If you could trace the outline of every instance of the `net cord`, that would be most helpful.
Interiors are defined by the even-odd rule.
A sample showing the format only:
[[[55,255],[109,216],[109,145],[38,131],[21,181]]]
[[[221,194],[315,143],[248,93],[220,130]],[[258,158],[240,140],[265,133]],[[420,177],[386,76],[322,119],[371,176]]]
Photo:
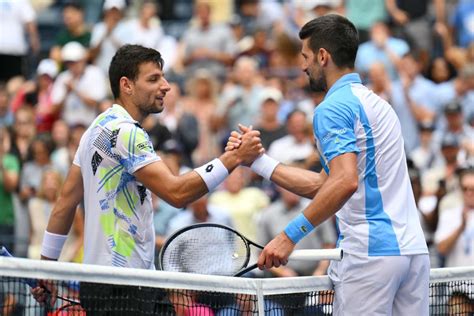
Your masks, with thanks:
[[[62,262],[0,257],[0,276],[41,279],[85,281],[99,283],[174,289],[183,289],[256,295],[260,287],[263,295],[274,295],[315,291],[331,289],[332,284],[327,276],[318,276],[261,279],[242,278],[184,273],[113,267]],[[430,283],[437,283],[464,280],[474,280],[474,266],[467,267],[432,269],[430,276]]]

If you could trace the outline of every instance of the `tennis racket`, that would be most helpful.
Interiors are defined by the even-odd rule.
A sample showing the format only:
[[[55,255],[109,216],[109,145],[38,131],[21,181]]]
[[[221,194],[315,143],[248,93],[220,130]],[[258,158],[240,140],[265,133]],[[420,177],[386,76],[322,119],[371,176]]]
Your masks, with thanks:
[[[252,254],[264,248],[264,247],[250,240],[235,230],[227,226],[213,223],[202,223],[188,226],[181,229],[172,234],[166,241],[159,254],[159,265],[161,270],[212,275],[235,276],[241,276],[257,267],[256,263],[249,266],[249,262]],[[293,251],[289,258],[291,260],[309,260],[313,261],[322,260],[341,260],[343,255],[342,249],[322,249],[318,250],[308,249]]]
[[[34,288],[38,286],[38,280],[27,278],[20,278],[20,281],[32,288]],[[80,303],[78,301],[58,295],[56,295],[57,298],[67,302],[71,304],[72,305],[79,305]],[[13,257],[4,246],[0,246],[0,256],[7,257]],[[44,290],[50,295],[51,295],[51,293],[47,288],[43,287]]]

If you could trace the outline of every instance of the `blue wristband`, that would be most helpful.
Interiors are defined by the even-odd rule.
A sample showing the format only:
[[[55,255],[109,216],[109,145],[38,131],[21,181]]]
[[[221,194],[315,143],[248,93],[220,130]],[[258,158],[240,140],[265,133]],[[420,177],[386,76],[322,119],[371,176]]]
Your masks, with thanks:
[[[296,244],[297,243],[314,229],[314,226],[308,220],[304,215],[302,212],[300,215],[299,215],[290,222],[286,227],[284,231],[289,238]]]

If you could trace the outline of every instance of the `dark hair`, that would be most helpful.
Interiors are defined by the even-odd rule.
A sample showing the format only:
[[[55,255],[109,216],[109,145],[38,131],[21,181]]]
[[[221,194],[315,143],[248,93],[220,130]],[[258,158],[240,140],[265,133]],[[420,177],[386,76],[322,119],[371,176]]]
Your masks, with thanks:
[[[140,65],[147,62],[153,62],[159,66],[162,70],[164,63],[161,55],[156,49],[148,48],[138,45],[124,45],[118,49],[111,62],[109,69],[109,79],[111,88],[114,98],[118,98],[120,95],[120,78],[125,77],[133,81],[134,81],[138,78],[139,68]]]
[[[357,31],[354,25],[349,20],[342,16],[335,14],[330,14],[313,19],[305,24],[299,32],[299,36],[301,40],[309,38],[309,46],[314,53],[318,52],[319,48],[324,48],[330,53],[335,64],[341,68],[345,67],[354,68],[354,64],[357,52],[359,39]]]

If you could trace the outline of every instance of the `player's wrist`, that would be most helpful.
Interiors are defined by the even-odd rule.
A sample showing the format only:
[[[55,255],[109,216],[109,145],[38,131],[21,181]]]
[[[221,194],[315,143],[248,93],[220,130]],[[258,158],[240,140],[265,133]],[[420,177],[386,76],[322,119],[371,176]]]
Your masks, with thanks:
[[[193,169],[198,173],[205,183],[207,187],[209,192],[214,190],[229,174],[228,170],[221,160],[218,158],[216,158],[206,164],[205,164],[200,167]]]
[[[250,167],[253,171],[264,178],[271,181],[271,177],[275,169],[280,162],[264,153],[263,155],[262,155],[253,162]]]
[[[297,243],[314,229],[314,227],[309,220],[305,217],[303,213],[301,213],[288,224],[285,229],[284,232],[289,239],[294,243]]]
[[[45,257],[51,260],[57,260],[59,257],[62,250],[64,244],[67,238],[67,235],[63,235],[52,233],[45,231],[43,239],[41,254],[42,257]]]

